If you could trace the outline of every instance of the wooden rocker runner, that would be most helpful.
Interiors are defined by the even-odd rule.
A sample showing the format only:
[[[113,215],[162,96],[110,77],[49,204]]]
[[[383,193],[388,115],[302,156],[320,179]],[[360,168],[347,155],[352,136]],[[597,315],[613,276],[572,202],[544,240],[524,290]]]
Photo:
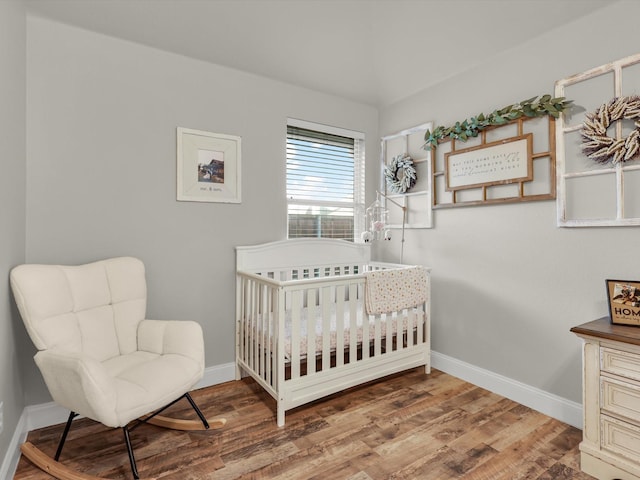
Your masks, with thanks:
[[[58,461],[73,419],[80,414],[112,428],[122,428],[133,477],[140,480],[129,434],[141,424],[147,423],[171,429],[190,431],[220,428],[226,423],[225,419],[207,420],[188,393],[204,375],[204,346],[201,325],[191,321],[146,320],[146,286],[144,264],[135,258],[121,257],[78,266],[44,265],[22,265],[12,269],[10,277],[15,300],[27,330],[38,351],[34,359],[54,400],[71,411],[54,458],[49,457],[28,441],[20,447],[24,456],[44,471],[61,480],[95,480],[100,478],[72,470]],[[158,415],[184,397],[198,415],[199,420],[184,420]]]

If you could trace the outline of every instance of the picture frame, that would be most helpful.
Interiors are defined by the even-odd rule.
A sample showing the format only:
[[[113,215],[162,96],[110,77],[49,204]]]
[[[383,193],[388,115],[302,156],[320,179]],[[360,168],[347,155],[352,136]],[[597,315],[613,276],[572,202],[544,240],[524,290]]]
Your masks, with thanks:
[[[177,127],[177,201],[236,203],[241,203],[241,137],[238,136]]]
[[[606,287],[611,324],[640,326],[640,281],[606,279]]]
[[[446,190],[451,191],[512,183],[531,181],[533,177],[532,148],[532,133],[450,152],[445,154],[445,166]]]

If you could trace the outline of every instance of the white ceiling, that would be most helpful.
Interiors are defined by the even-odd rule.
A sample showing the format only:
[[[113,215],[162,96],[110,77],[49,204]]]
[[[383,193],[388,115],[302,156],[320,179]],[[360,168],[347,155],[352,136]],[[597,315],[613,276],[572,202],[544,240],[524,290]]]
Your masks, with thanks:
[[[176,53],[377,106],[390,104],[464,71],[501,52],[607,5],[612,0],[25,0],[29,13]]]

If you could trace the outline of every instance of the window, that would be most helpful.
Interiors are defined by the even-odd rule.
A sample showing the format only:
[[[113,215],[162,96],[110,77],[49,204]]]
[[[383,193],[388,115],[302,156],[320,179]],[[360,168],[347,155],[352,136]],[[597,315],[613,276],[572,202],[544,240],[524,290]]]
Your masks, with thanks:
[[[353,241],[359,239],[364,227],[364,134],[297,120],[289,120],[287,130],[286,164],[288,217],[288,238],[312,237],[337,238]]]

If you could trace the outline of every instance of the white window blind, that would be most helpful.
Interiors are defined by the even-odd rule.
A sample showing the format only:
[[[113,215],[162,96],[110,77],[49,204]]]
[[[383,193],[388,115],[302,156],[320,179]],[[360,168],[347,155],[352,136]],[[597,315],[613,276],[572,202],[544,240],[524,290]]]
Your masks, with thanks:
[[[360,133],[297,121],[290,121],[287,128],[286,164],[288,211],[288,238],[313,237],[338,238],[349,240],[359,239],[364,225],[364,158],[363,137]]]

